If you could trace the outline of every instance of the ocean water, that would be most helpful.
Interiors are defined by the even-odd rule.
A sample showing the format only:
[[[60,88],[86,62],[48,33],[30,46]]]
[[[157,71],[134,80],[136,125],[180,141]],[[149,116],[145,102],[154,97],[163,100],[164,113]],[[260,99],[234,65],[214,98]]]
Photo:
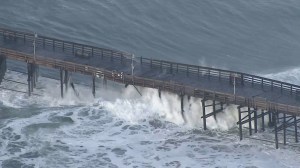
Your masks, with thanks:
[[[163,92],[161,100],[156,90],[140,88],[143,97],[136,93],[135,89],[111,83],[106,89],[98,80],[96,98],[92,98],[91,89],[82,82],[76,86],[80,96],[76,97],[72,91],[67,92],[64,99],[60,99],[59,84],[58,80],[40,77],[34,96],[29,97],[25,94],[1,89],[0,94],[0,164],[3,168],[18,167],[281,167],[300,167],[300,149],[289,138],[289,145],[274,149],[274,143],[246,138],[239,142],[238,130],[235,124],[237,120],[236,106],[230,105],[218,116],[216,121],[212,118],[208,119],[209,131],[203,131],[201,117],[201,104],[199,99],[185,100],[185,112],[188,123],[184,123],[180,113],[180,103],[178,95]],[[22,0],[18,1],[2,1],[0,7],[0,26],[10,28],[30,31],[45,35],[129,52],[141,56],[234,70],[252,73],[297,84],[300,84],[300,31],[300,0],[271,0],[229,0],[225,1],[213,0],[190,1],[168,0],[163,1],[155,0],[147,1],[129,0],[125,1],[107,0],[55,0],[51,1],[41,0]],[[26,76],[11,69],[4,78],[26,83]],[[28,86],[4,80],[0,87],[13,88],[25,92]],[[274,140],[272,129],[267,129],[264,133],[260,132],[252,138]],[[49,71],[48,76],[55,76]]]

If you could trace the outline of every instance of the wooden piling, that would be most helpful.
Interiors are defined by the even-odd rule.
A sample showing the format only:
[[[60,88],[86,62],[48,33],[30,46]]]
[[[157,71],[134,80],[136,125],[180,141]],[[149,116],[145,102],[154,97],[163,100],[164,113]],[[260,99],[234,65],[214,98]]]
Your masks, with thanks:
[[[30,63],[27,63],[27,71],[28,79],[27,77],[28,85],[28,96],[31,96],[31,67]]]
[[[262,120],[262,131],[265,131],[265,125],[264,118],[265,114],[264,110],[261,110],[261,114],[262,118],[261,116]]]
[[[95,98],[96,91],[95,93],[95,75],[93,75],[92,82],[92,93]]]
[[[60,79],[61,91],[60,89],[61,93],[61,98],[65,97],[64,96],[63,89],[63,70],[64,69],[60,68]]]
[[[252,120],[251,115],[251,110],[249,104],[248,106],[248,112],[249,126],[249,134],[251,137],[252,133],[252,127],[251,118]]]
[[[277,125],[277,121],[276,123],[277,119],[276,120],[277,117],[276,112],[273,112],[273,116],[272,114],[273,118],[274,124],[275,140],[275,146],[277,150],[278,148],[278,136]]]
[[[298,139],[297,128],[297,119],[295,114],[293,117],[294,118],[294,122],[295,134],[295,142],[298,143]]]
[[[206,116],[205,112],[206,114],[205,110],[206,106],[205,108],[205,100],[200,101],[202,102],[202,106],[203,116],[203,126],[204,130],[208,129],[206,127]]]
[[[241,107],[238,107],[238,111],[239,121],[239,130],[240,140],[244,139],[242,137],[242,125],[241,112]]]

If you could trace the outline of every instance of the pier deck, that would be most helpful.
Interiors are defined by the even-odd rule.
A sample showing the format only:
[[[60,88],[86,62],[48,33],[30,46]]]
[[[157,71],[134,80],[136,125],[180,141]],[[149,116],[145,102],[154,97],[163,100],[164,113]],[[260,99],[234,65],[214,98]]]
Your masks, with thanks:
[[[166,91],[175,93],[183,98],[183,95],[201,98],[204,100],[210,100],[217,101],[223,104],[235,104],[241,107],[245,107],[264,110],[296,116],[300,116],[300,86],[245,73],[231,71],[199,66],[139,57],[135,57],[131,54],[124,52],[109,49],[105,49],[71,42],[43,36],[34,37],[33,33],[27,33],[5,29],[0,29],[0,55],[10,59],[24,61],[30,64],[55,68],[71,72],[76,72],[103,78],[127,85],[132,85],[144,87],[155,88],[161,91]],[[36,44],[36,58],[33,57],[33,42],[35,38]],[[134,66],[133,76],[132,73],[132,62]],[[204,113],[204,119],[212,115],[206,116]],[[235,95],[234,92],[234,84],[235,86]],[[253,120],[249,117],[249,121]]]

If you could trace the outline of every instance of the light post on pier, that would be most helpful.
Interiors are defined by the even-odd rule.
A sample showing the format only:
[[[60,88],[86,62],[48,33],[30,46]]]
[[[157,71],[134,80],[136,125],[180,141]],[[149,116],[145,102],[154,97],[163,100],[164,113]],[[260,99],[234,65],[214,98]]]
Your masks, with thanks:
[[[233,82],[234,90],[234,95],[236,95],[236,78],[239,76],[235,73],[233,76],[234,80]]]
[[[37,33],[34,33],[34,38],[33,42],[34,54],[33,52],[34,59],[34,63],[36,60],[36,38],[38,37]]]
[[[134,76],[133,78],[134,72],[134,61],[133,63],[134,58],[134,54],[132,54],[132,59],[131,66],[131,70],[132,80],[133,82]]]

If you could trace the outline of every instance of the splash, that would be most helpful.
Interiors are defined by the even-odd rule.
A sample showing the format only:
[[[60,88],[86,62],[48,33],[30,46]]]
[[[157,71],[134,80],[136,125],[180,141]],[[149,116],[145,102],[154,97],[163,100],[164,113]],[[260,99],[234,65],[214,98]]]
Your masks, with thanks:
[[[273,79],[282,81],[286,81],[290,83],[297,84],[295,85],[300,85],[300,68],[297,67],[297,68],[288,69],[288,70],[282,72],[276,73],[271,73],[262,75],[262,76]]]
[[[65,92],[63,100],[60,96],[60,85],[59,81],[41,77],[34,92],[43,96],[33,96],[29,97],[25,94],[19,93],[14,93],[10,91],[2,91],[1,94],[3,104],[15,108],[34,104],[38,106],[48,107],[69,106],[87,106],[101,109],[103,108],[110,112],[114,115],[121,119],[129,122],[133,124],[137,124],[143,120],[158,119],[174,123],[178,125],[185,126],[189,128],[201,128],[203,124],[201,117],[203,113],[202,110],[201,99],[197,98],[191,98],[189,101],[186,96],[184,99],[184,116],[187,122],[185,122],[181,113],[181,106],[180,97],[175,94],[167,92],[162,92],[160,99],[156,89],[144,88],[138,87],[143,96],[139,95],[133,86],[128,86],[126,89],[124,86],[117,84],[108,85],[107,88],[98,83],[96,93],[96,98],[92,97],[91,89],[87,86],[79,85],[75,86],[81,96],[77,97],[71,88]],[[232,105],[229,105],[224,108],[223,112],[219,113],[216,120],[212,117],[207,118],[207,125],[209,129],[214,129],[227,130],[236,126],[237,114],[236,106]],[[21,81],[26,81],[26,76],[11,71],[7,73],[6,78]],[[14,84],[15,89],[26,90],[27,85]],[[12,83],[4,82],[4,86],[8,87]],[[212,111],[212,107],[206,107],[207,112]]]

